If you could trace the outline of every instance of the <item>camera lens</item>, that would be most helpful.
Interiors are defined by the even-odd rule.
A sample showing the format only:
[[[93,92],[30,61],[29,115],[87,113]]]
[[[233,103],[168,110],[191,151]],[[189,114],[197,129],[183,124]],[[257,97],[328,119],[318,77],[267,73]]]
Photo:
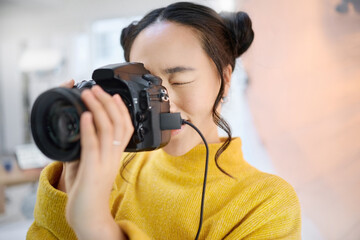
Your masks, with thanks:
[[[54,103],[49,112],[48,118],[49,134],[53,142],[61,148],[66,149],[73,143],[80,139],[80,121],[79,116],[75,107],[68,103],[63,101],[58,101]]]
[[[80,90],[76,88],[71,89],[63,88],[54,88],[43,93],[37,98],[33,106],[31,114],[31,129],[35,143],[46,156],[52,159],[62,161],[71,161],[80,158],[80,117],[83,112],[87,110],[80,97]]]

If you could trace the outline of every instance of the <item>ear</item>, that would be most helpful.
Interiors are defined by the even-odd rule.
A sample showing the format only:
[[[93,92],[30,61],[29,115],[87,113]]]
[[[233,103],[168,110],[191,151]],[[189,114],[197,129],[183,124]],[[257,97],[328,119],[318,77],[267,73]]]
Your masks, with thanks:
[[[228,95],[231,83],[232,69],[231,65],[229,63],[223,70],[224,87],[224,92],[222,97],[227,97]]]

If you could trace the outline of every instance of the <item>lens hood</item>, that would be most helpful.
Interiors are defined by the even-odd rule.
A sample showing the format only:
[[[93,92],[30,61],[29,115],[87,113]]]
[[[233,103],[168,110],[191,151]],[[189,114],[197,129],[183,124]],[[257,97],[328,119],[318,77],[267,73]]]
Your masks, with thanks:
[[[69,106],[72,110],[74,115],[76,115],[79,120],[82,113],[87,110],[80,97],[80,90],[75,88],[72,89],[59,87],[51,89],[41,94],[36,100],[33,106],[31,114],[31,130],[35,143],[39,148],[48,158],[65,162],[79,159],[80,155],[80,140],[75,141],[64,145],[59,143],[56,138],[58,134],[53,134],[52,122],[54,122],[51,118],[55,117],[50,113],[56,111],[59,104]]]

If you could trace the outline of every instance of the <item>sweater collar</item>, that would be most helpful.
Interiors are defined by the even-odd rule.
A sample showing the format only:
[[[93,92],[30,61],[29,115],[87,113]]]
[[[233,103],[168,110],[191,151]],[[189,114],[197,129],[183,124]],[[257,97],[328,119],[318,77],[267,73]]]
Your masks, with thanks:
[[[195,174],[197,173],[203,175],[205,168],[206,152],[206,148],[204,144],[200,144],[195,147],[185,154],[181,156],[173,156],[167,153],[162,149],[156,150],[156,162],[166,169],[173,171],[178,171]],[[242,144],[240,138],[233,138],[230,144],[226,150],[221,154],[218,160],[218,163],[221,168],[231,175],[235,175],[244,168],[248,166],[243,157],[243,154],[241,148]],[[225,175],[217,168],[215,161],[215,157],[217,150],[221,147],[225,140],[225,138],[221,138],[221,143],[216,143],[208,144],[209,148],[209,162],[208,175],[219,175],[217,174]]]

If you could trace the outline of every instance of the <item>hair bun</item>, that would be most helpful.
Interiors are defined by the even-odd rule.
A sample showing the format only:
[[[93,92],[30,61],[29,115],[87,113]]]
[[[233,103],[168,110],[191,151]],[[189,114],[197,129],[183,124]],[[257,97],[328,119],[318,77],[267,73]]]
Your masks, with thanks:
[[[242,55],[250,46],[253,41],[254,37],[254,33],[252,27],[252,23],[250,18],[247,13],[241,11],[239,12],[221,12],[220,15],[229,32],[231,36],[234,48],[234,55],[236,58]]]

